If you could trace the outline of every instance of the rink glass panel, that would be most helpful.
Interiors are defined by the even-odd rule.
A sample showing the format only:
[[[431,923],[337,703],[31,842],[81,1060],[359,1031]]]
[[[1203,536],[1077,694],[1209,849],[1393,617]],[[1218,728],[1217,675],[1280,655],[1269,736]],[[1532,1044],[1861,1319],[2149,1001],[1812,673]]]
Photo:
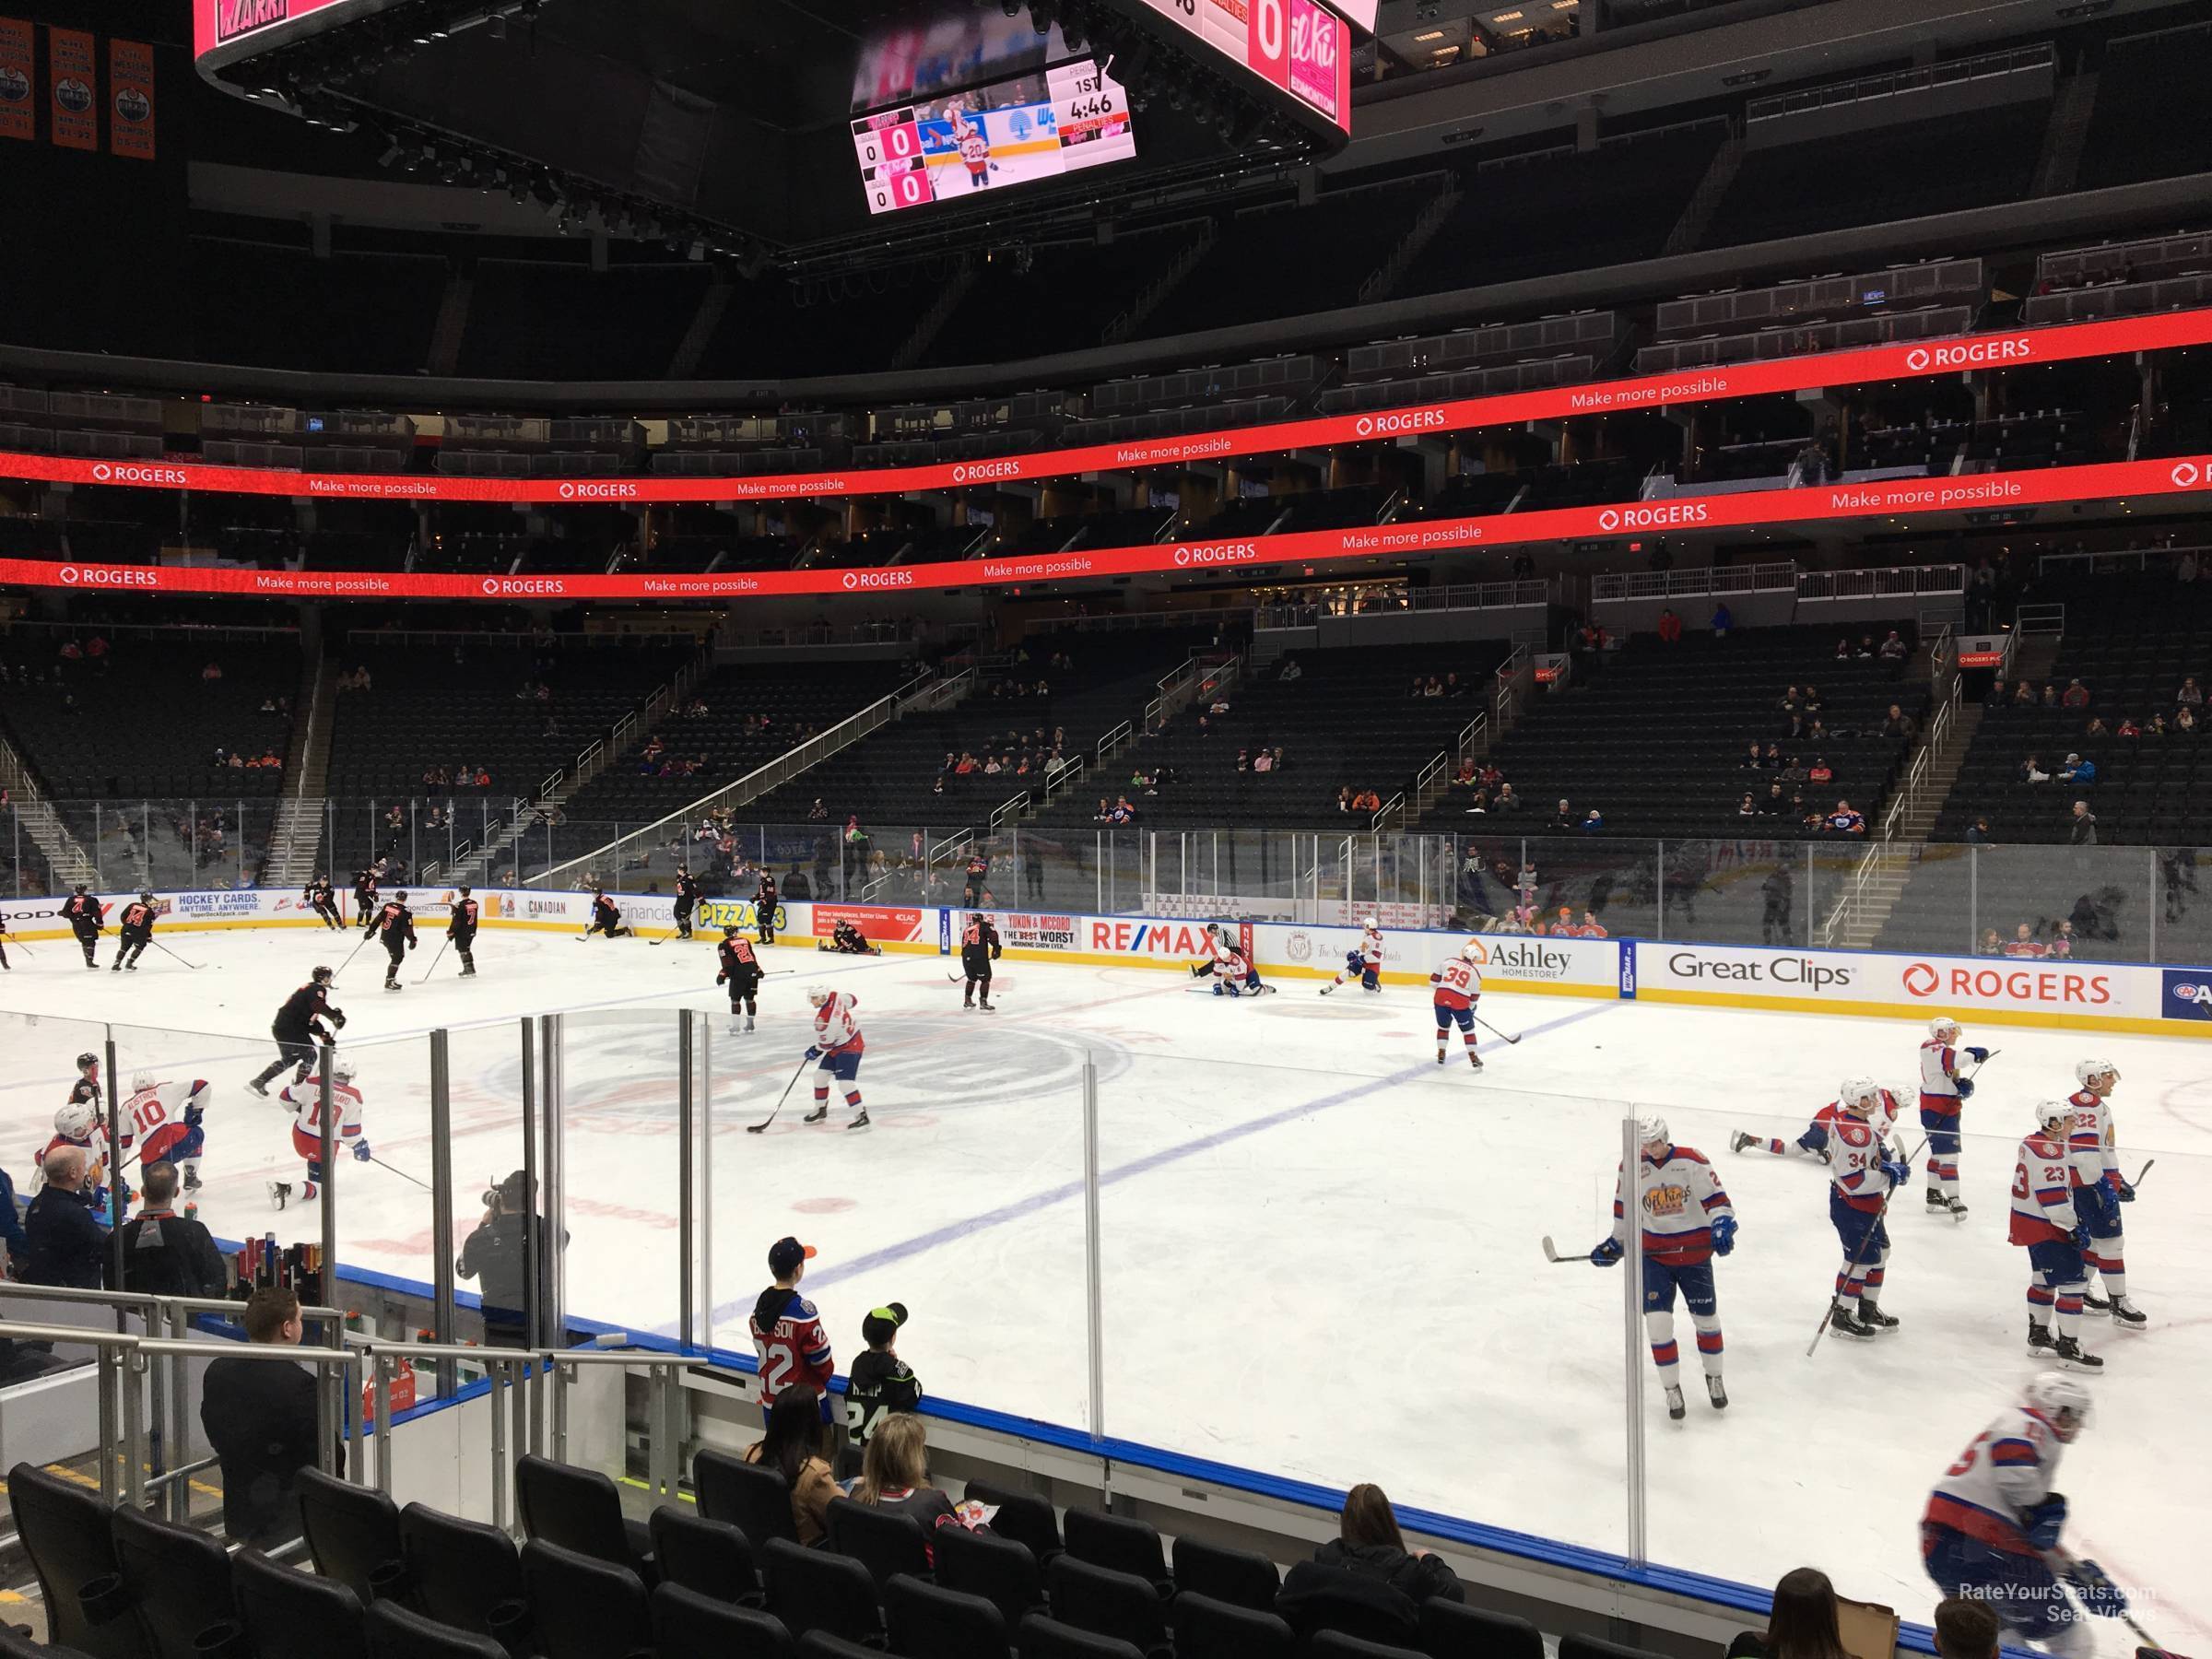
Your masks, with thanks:
[[[1807,1357],[1845,1255],[1829,1217],[1830,1169],[1794,1146],[1826,1099],[1714,1110],[1664,1108],[1674,1142],[1703,1152],[1725,1185],[1741,1227],[1732,1255],[1713,1262],[1730,1408],[1716,1414],[1707,1403],[1692,1320],[1677,1305],[1687,1420],[1671,1423],[1654,1385],[1645,1405],[1651,1559],[1763,1586],[1810,1559],[1830,1573],[1841,1594],[1893,1606],[1907,1620],[1928,1622],[1941,1595],[1921,1567],[1917,1525],[1930,1488],[2029,1379],[2054,1363],[2027,1351],[2029,1252],[2006,1241],[2016,1155],[2037,1095],[2071,1088],[2072,1043],[1986,1028],[1967,1039],[2000,1049],[1966,1112],[1958,1164],[1965,1219],[1926,1206],[1924,1131],[1902,1075],[1875,1075],[1907,1104],[1898,1130],[1912,1169],[1886,1218],[1890,1247],[1878,1304],[1900,1327],[1869,1341],[1828,1333]],[[2200,1084],[2129,1083],[2125,1061],[2114,1105],[2126,1175],[2158,1159],[2136,1201],[2122,1206],[2129,1294],[2151,1314],[2145,1334],[2121,1333],[2110,1318],[2084,1315],[2079,1340],[2106,1365],[2087,1382],[2097,1400],[2091,1427],[2065,1452],[2058,1483],[2070,1496],[2069,1547],[2118,1566],[2138,1605],[2199,1601],[2203,1485],[2212,1477],[2212,1448],[2201,1433],[2166,1431],[2194,1409],[2174,1393],[2175,1368],[2197,1365],[2205,1301],[2191,1281],[2204,1225],[2194,1197],[2212,1176],[2212,1159],[2166,1148],[2197,1135],[2169,1114],[2203,1109]],[[2091,1619],[2099,1653],[2116,1659],[2134,1651],[2123,1627]],[[1730,1149],[1735,1131],[1783,1141],[1785,1154]],[[1887,1073],[1900,1074],[1911,1056],[1891,1047]],[[1746,1510],[1745,1475],[1756,1469],[1756,1501]],[[2078,1053],[2095,1054],[2102,1039],[2083,1037]]]
[[[453,1029],[447,1033],[454,1237],[443,1244],[456,1257],[469,1237],[490,1217],[489,1194],[512,1174],[525,1168],[524,1077],[527,1069],[533,1112],[544,1111],[543,1053],[535,1022],[510,1018]],[[482,1319],[472,1305],[482,1290],[482,1278],[459,1277],[456,1269],[456,1338],[474,1343],[483,1339]],[[426,1111],[408,1124],[413,1134],[428,1138],[430,1124]],[[375,1133],[382,1116],[372,1097],[368,1105],[368,1125]],[[427,1146],[407,1166],[411,1173],[428,1173],[417,1166],[428,1162]],[[429,1194],[417,1194],[428,1227]],[[428,1286],[431,1272],[426,1261],[419,1276]]]
[[[1435,1065],[1428,1007],[1345,986],[1323,1000],[1310,982],[1287,981],[1277,995],[1219,1010],[1264,1053],[1267,1029],[1327,1021],[1342,1031],[1343,1066],[1323,1070],[1229,1063],[1147,1047],[1100,1087],[1105,1431],[1114,1438],[1339,1488],[1372,1480],[1397,1503],[1622,1554],[1628,1547],[1623,1296],[1618,1276],[1544,1262],[1541,1237],[1581,1257],[1607,1234],[1622,1103],[1525,1095],[1469,1070],[1455,1030],[1445,1065]]]

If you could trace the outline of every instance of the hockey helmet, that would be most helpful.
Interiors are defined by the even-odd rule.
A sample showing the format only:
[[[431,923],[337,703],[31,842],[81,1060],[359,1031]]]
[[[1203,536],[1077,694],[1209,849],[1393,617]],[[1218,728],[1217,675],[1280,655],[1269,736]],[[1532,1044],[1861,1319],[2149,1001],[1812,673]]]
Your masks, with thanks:
[[[1362,919],[1361,925],[1364,930],[1372,931],[1379,929],[1379,923],[1376,918],[1370,916]]]
[[[1839,1101],[1845,1106],[1863,1112],[1879,1100],[1880,1088],[1874,1080],[1864,1078],[1852,1078],[1841,1082],[1839,1091]]]
[[[155,893],[150,889],[142,889],[138,896],[141,901],[150,904],[155,900]]]
[[[464,899],[472,895],[473,889],[469,884],[459,884],[458,892]]]
[[[2091,1396],[2086,1387],[2076,1378],[2060,1371],[2046,1371],[2030,1380],[2022,1400],[2026,1407],[2045,1418],[2061,1441],[2072,1441],[2088,1423],[2091,1414]]]
[[[2075,1069],[2077,1079],[2084,1088],[2088,1088],[2092,1078],[2108,1075],[2116,1084],[2120,1075],[2115,1065],[2108,1060],[2093,1059],[2078,1062]]]
[[[395,891],[394,898],[396,901],[404,903],[408,898],[407,889],[400,888]]]
[[[88,1052],[79,1054],[76,1058],[76,1064],[80,1072],[88,1067],[98,1067],[100,1058],[94,1053]]]
[[[152,1073],[146,1071],[138,1071],[132,1077],[131,1086],[135,1093],[154,1088],[158,1083]]]
[[[1929,1027],[1931,1036],[1939,1037],[1947,1030],[1960,1031],[1962,1028],[1957,1019],[1948,1016],[1939,1016],[1931,1020]]]
[[[2039,1127],[2046,1132],[2070,1124],[2073,1114],[2073,1107],[2065,1101],[2053,1100],[2041,1102],[2035,1107],[2036,1122]]]
[[[69,1102],[58,1109],[53,1119],[56,1134],[70,1140],[87,1139],[98,1127],[100,1120],[97,1111],[89,1102]]]
[[[1664,1118],[1656,1114],[1645,1114],[1638,1117],[1636,1124],[1639,1146],[1646,1147],[1655,1145],[1670,1145],[1671,1140],[1668,1125]]]
[[[331,1075],[335,1083],[351,1085],[356,1076],[356,1066],[350,1059],[340,1057],[334,1059]]]
[[[830,988],[820,983],[815,983],[806,987],[805,994],[806,1000],[811,1006],[819,1006],[828,1002],[833,994]]]
[[[1478,962],[1483,959],[1483,948],[1477,942],[1470,940],[1461,947],[1459,954],[1462,959],[1470,962]]]
[[[320,984],[327,984],[335,978],[334,971],[326,966],[319,965],[311,970],[311,982]]]

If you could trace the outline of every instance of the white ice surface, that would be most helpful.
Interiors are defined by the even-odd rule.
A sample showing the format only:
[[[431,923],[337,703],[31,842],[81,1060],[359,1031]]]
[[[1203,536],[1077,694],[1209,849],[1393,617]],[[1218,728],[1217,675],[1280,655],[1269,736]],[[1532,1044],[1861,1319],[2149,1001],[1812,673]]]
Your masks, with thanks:
[[[1490,994],[1482,1012],[1523,1042],[1485,1041],[1486,1072],[1434,1064],[1427,998],[1411,987],[1319,998],[1306,981],[1263,1000],[1225,1006],[1162,971],[1006,963],[996,1015],[964,1014],[938,958],[841,959],[773,951],[757,1034],[713,1037],[712,1277],[716,1340],[740,1347],[768,1241],[794,1230],[821,1251],[807,1278],[843,1364],[868,1308],[897,1298],[914,1313],[900,1347],[933,1394],[1078,1427],[1088,1422],[1079,1068],[1088,1053],[1100,1071],[1108,1433],[1335,1487],[1371,1478],[1400,1502],[1617,1551],[1625,1547],[1622,1276],[1543,1261],[1540,1237],[1584,1251],[1605,1232],[1622,1112],[1654,1107],[1719,1166],[1741,1216],[1741,1241],[1718,1270],[1731,1409],[1703,1404],[1688,1317],[1679,1320],[1691,1417],[1671,1425],[1643,1362],[1653,1560],[1759,1584],[1811,1561],[1851,1594],[1925,1619],[1935,1598],[1918,1561],[1915,1524],[1928,1486],[2026,1379],[2024,1255],[2004,1237],[2012,1150],[2033,1101],[2069,1091],[2076,1059],[2109,1056],[2124,1075],[2115,1103],[2128,1171],[2159,1160],[2127,1218],[2131,1288],[2152,1322],[2139,1337],[2088,1319],[2099,1416],[2061,1470],[2075,1518],[2068,1542],[2136,1587],[2148,1628],[2185,1652],[2212,1636],[2205,1574],[2212,1453],[2201,1403],[2212,1368],[2212,1296],[2201,1271],[2212,1241],[2212,1044],[1986,1026],[1967,1038],[1999,1050],[1968,1113],[1963,1225],[1900,1203],[1885,1305],[1904,1325],[1875,1346],[1831,1338],[1806,1358],[1838,1260],[1818,1164],[1726,1152],[1734,1126],[1793,1137],[1848,1074],[1904,1087],[1921,1032],[1916,1024]],[[517,1014],[572,1009],[566,1073],[570,1311],[629,1327],[671,1330],[677,1316],[674,1008],[720,1009],[710,948],[488,929],[477,979],[415,984],[436,945],[427,934],[402,995],[380,992],[381,956],[364,949],[338,985],[377,1157],[418,1176],[429,1170],[427,1027],[453,1026],[453,1160],[465,1230],[477,1188],[520,1164]],[[116,1020],[120,1067],[216,1082],[201,1215],[223,1235],[315,1236],[312,1210],[271,1215],[264,1182],[298,1176],[283,1113],[242,1087],[273,1054],[266,1020],[313,962],[339,962],[358,937],[296,931],[169,935],[197,973],[154,951],[135,975],[85,972],[65,942],[39,942],[1,982],[0,1149],[21,1185],[81,1050]],[[805,1082],[769,1135],[750,1136],[806,1045],[803,985],[817,976],[857,994],[869,1043],[861,1080],[874,1128],[801,1127]],[[346,1160],[338,1172],[343,1262],[427,1281],[433,1247],[427,1194],[391,1171]],[[2098,1624],[2101,1652],[2132,1651],[2119,1625]]]

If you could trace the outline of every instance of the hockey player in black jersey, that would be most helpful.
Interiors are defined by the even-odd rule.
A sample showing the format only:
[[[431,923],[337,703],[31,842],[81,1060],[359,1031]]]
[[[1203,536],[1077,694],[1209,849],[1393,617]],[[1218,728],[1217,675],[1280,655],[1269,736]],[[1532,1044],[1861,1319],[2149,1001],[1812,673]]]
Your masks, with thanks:
[[[96,968],[96,948],[105,913],[104,908],[85,884],[77,884],[73,894],[61,907],[60,913],[71,927],[83,952],[86,967]]]
[[[88,1052],[78,1055],[76,1059],[77,1077],[72,1082],[67,1102],[72,1105],[88,1104],[98,1112],[101,1106],[100,1060],[97,1054]]]
[[[332,883],[326,874],[319,874],[302,890],[300,901],[323,921],[327,929],[343,930]]]
[[[979,912],[970,914],[961,934],[961,961],[965,979],[963,1008],[976,1006],[979,989],[981,994],[980,1007],[985,1011],[994,1011],[989,998],[993,971],[991,963],[1001,956],[1001,938],[988,917]]]
[[[157,915],[155,897],[151,890],[141,890],[136,899],[124,906],[119,919],[119,946],[111,971],[135,970],[137,960],[150,942]]]
[[[772,946],[775,941],[776,917],[779,897],[777,885],[771,874],[764,868],[759,874],[757,895],[755,900],[758,939],[761,946]]]
[[[389,992],[405,989],[397,978],[406,952],[416,947],[417,940],[411,911],[406,903],[407,892],[399,888],[392,899],[382,905],[376,922],[379,937],[387,952],[388,965],[383,988]]]
[[[849,921],[840,920],[834,925],[831,939],[818,942],[818,949],[839,954],[882,955],[881,947],[870,943],[856,925]]]
[[[357,871],[354,879],[354,899],[358,926],[365,933],[373,925],[378,907],[378,883],[374,868],[365,867]]]
[[[315,1069],[315,1044],[335,1045],[335,1033],[320,1023],[325,1016],[339,1030],[346,1024],[345,1013],[329,1003],[329,985],[335,975],[326,965],[313,968],[310,982],[294,992],[278,1009],[270,1029],[280,1051],[279,1057],[248,1083],[255,1093],[267,1097],[267,1083],[288,1066],[296,1067],[293,1083],[304,1083]]]
[[[622,924],[620,910],[603,890],[594,888],[591,915],[582,937],[589,938],[594,933],[602,933],[609,938],[634,936],[633,930]]]
[[[674,903],[674,919],[679,939],[688,940],[693,937],[692,918],[695,907],[701,896],[700,886],[686,867],[679,867],[676,878],[676,890]]]
[[[730,1001],[731,1032],[735,1035],[740,1029],[738,1021],[742,1009],[743,1031],[752,1031],[757,1009],[756,992],[763,975],[756,949],[735,925],[724,927],[723,939],[717,949],[720,967],[715,982],[727,985]]]
[[[473,960],[473,945],[479,923],[479,905],[473,897],[471,886],[462,884],[451,907],[448,935],[462,964],[461,977],[475,977],[477,972]]]

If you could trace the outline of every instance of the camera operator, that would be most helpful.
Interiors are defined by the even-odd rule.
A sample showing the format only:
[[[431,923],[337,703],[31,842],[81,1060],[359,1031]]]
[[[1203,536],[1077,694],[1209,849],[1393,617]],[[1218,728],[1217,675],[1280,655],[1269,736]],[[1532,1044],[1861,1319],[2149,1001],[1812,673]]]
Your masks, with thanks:
[[[486,1208],[478,1226],[465,1241],[454,1267],[459,1277],[479,1281],[486,1346],[520,1348],[531,1346],[527,1320],[525,1238],[535,1238],[539,1306],[551,1303],[553,1240],[547,1221],[535,1213],[535,1183],[523,1171],[517,1171],[482,1194]],[[563,1229],[558,1244],[564,1249],[569,1237]]]

